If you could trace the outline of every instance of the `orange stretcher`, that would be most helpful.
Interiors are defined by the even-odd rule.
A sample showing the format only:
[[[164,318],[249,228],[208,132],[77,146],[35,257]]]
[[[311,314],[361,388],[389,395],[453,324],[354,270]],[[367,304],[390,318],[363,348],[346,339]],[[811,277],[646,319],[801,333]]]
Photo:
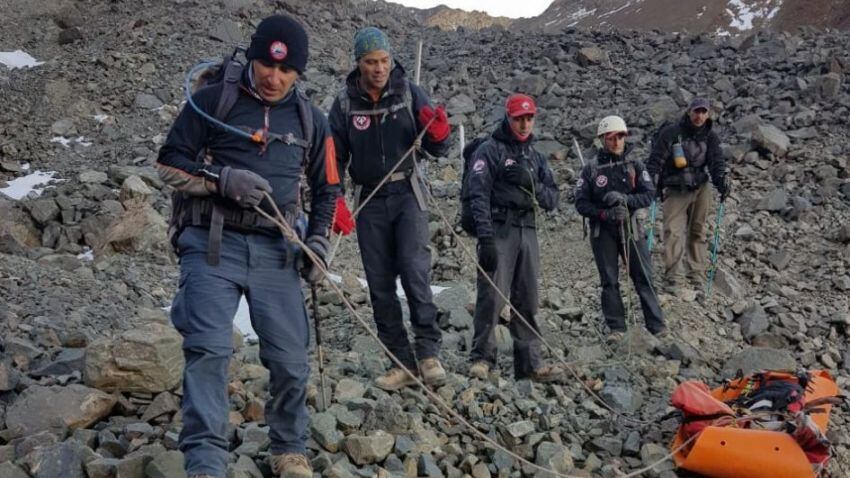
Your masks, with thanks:
[[[713,478],[813,478],[817,475],[809,458],[793,436],[783,431],[775,431],[737,427],[734,419],[726,421],[730,426],[719,426],[709,425],[701,430],[694,441],[683,448],[689,437],[681,426],[671,446],[671,451],[683,447],[674,454],[675,463],[680,468]],[[838,395],[838,387],[828,371],[817,370],[809,372],[809,380],[805,395],[806,403]],[[732,381],[710,391],[710,396],[722,402],[735,401],[750,384],[753,375]],[[819,406],[810,413],[811,420],[825,434],[832,405],[827,403]],[[793,374],[782,372],[766,372],[772,374],[784,374],[790,378]]]

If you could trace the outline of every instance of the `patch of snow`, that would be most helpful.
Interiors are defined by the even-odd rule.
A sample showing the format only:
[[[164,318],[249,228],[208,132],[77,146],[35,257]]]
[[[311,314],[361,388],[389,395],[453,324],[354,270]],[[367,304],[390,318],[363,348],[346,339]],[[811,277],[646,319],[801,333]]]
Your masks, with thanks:
[[[620,7],[606,13],[599,15],[599,18],[601,18],[612,15],[629,7],[632,5],[632,1],[630,0]]]
[[[8,186],[4,188],[0,188],[0,193],[14,200],[19,200],[23,198],[27,198],[38,197],[49,181],[54,180],[55,171],[41,172],[43,171],[36,171],[28,175],[20,177],[8,182]]]
[[[27,171],[31,168],[30,163],[25,163],[21,165],[21,169],[24,171]]]
[[[742,31],[754,29],[753,20],[768,20],[774,17],[782,6],[782,0],[769,0],[761,6],[749,5],[742,0],[729,0],[728,7],[725,12],[732,17],[729,27]]]
[[[71,143],[76,143],[86,147],[91,146],[93,142],[86,141],[84,137],[80,136],[76,138],[67,138],[60,136],[56,136],[49,141],[52,143],[59,143],[65,147],[69,147]]]
[[[94,260],[94,254],[93,250],[87,247],[85,247],[83,253],[77,255],[76,258],[85,261],[89,261],[89,262]]]
[[[17,50],[13,52],[0,52],[0,62],[10,69],[35,67],[44,63],[45,62],[40,62],[30,55],[20,50]]]
[[[91,116],[99,123],[103,123],[110,118],[110,116],[105,114],[99,114]]]

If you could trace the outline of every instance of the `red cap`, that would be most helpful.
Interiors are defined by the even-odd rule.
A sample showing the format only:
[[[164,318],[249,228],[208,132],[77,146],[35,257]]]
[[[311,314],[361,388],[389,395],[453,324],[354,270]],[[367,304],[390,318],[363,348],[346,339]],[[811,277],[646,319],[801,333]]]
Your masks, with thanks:
[[[536,104],[533,98],[524,94],[516,93],[509,96],[505,105],[506,114],[512,118],[532,114],[530,115],[536,114]]]

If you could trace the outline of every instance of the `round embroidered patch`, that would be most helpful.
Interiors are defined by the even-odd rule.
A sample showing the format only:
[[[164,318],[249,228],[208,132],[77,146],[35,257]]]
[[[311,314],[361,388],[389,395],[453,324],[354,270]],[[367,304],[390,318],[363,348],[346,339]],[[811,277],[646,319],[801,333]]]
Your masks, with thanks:
[[[365,130],[369,128],[371,123],[371,119],[367,116],[362,115],[358,115],[352,117],[353,126],[357,129],[361,131]]]
[[[507,160],[506,158],[505,164],[504,162],[505,167],[511,166],[517,163],[516,162],[514,159],[508,158]]]
[[[584,182],[583,178],[579,178],[576,183],[576,189],[581,189],[584,183]]]
[[[282,61],[287,57],[288,53],[288,49],[285,43],[278,41],[274,41],[269,48],[270,57],[276,61]]]
[[[485,167],[485,162],[483,159],[479,159],[473,164],[472,168],[473,172],[477,173],[483,171]]]
[[[604,175],[599,175],[596,179],[595,183],[597,187],[605,187],[608,183],[608,178]]]

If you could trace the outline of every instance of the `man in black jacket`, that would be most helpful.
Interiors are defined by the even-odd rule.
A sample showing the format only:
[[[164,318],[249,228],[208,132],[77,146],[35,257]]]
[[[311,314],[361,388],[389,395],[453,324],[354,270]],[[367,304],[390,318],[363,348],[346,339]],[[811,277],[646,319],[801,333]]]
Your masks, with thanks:
[[[468,188],[478,245],[478,259],[481,267],[522,316],[524,321],[511,311],[510,329],[514,346],[514,374],[516,378],[549,381],[557,379],[564,373],[560,367],[544,365],[541,355],[540,329],[535,319],[538,300],[539,251],[536,230],[536,207],[551,211],[557,207],[559,193],[546,158],[534,148],[533,129],[536,111],[535,99],[523,94],[511,94],[506,101],[504,118],[492,135],[476,149],[471,158]],[[496,363],[495,328],[505,301],[479,271],[477,281],[477,293],[470,375],[484,380]]]
[[[646,166],[652,178],[657,178],[658,188],[663,190],[663,211],[664,223],[663,232],[665,275],[668,291],[678,296],[686,282],[685,275],[699,288],[704,280],[708,249],[706,237],[706,219],[712,204],[712,197],[709,178],[720,195],[720,200],[724,202],[730,192],[725,160],[717,134],[712,129],[709,101],[703,98],[696,98],[691,103],[686,114],[676,123],[663,128],[659,133]]]
[[[274,472],[286,478],[312,478],[312,471],[305,448],[309,418],[306,406],[309,330],[296,257],[300,251],[283,237],[275,225],[252,210],[256,206],[273,211],[264,194],[268,193],[292,226],[300,210],[300,177],[304,171],[312,194],[306,245],[323,258],[328,246],[327,236],[340,188],[331,136],[325,117],[294,86],[307,63],[309,42],[303,27],[289,16],[272,16],[260,22],[246,55],[249,61],[233,86],[223,82],[204,87],[192,96],[195,107],[187,105],[178,116],[158,157],[157,168],[164,181],[183,193],[183,201],[174,204],[178,234],[176,241],[181,268],[179,289],[172,305],[171,320],[182,335],[185,360],[180,447],[185,457],[185,467],[189,477],[224,478],[229,457],[228,414],[228,365],[232,351],[232,321],[243,293],[247,298],[253,326],[260,340],[260,360],[270,372],[269,397],[265,408]],[[224,124],[254,132],[252,140],[213,123],[220,112]],[[311,281],[318,280],[318,269],[305,266],[300,273]],[[226,114],[219,110],[225,95],[234,100]]]
[[[626,317],[619,284],[619,257],[628,258],[629,273],[639,297],[647,329],[656,336],[666,334],[666,328],[652,283],[652,267],[645,238],[633,213],[649,205],[655,194],[653,183],[649,174],[640,161],[627,159],[629,151],[626,147],[627,128],[623,119],[617,116],[608,116],[600,122],[597,132],[601,147],[595,164],[588,164],[583,168],[576,186],[576,209],[583,216],[589,219],[591,235],[590,240],[601,283],[601,306],[604,318],[611,332],[610,338],[615,341],[621,339],[626,329]]]
[[[377,188],[375,195],[361,209],[356,226],[359,246],[368,284],[375,321],[380,339],[409,370],[420,373],[427,384],[439,384],[447,375],[439,360],[442,336],[430,287],[431,259],[429,244],[430,238],[423,184],[412,157],[408,157],[378,190],[378,184],[402,158],[423,128],[428,127],[421,145],[431,154],[440,155],[447,151],[450,129],[444,109],[432,108],[424,91],[408,80],[401,66],[394,63],[388,38],[378,28],[366,27],[357,32],[354,41],[354,55],[358,66],[348,75],[345,87],[332,106],[329,119],[341,172],[347,167],[356,186],[356,203],[363,201]],[[394,366],[375,383],[384,390],[396,390],[415,383],[413,377],[400,368]],[[409,307],[415,342],[415,352],[411,348],[396,289],[396,280],[399,276]]]

